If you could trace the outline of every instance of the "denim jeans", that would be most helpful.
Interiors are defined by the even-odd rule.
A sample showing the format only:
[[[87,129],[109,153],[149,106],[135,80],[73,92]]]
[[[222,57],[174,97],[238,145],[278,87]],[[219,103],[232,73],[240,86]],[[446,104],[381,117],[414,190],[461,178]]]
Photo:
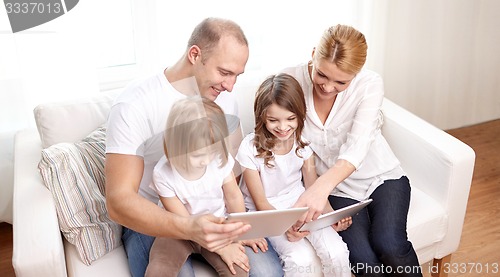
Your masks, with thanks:
[[[407,176],[403,177],[397,180],[387,180],[374,191],[370,197],[373,201],[352,218],[352,225],[347,229],[339,233],[347,245],[350,252],[351,271],[357,276],[422,276],[421,269],[414,248],[408,239],[406,230],[411,188]],[[353,199],[334,196],[329,196],[329,201],[334,209],[339,209],[348,205],[359,202]]]
[[[285,275],[282,268],[281,262],[278,255],[272,247],[268,239],[266,239],[268,243],[268,251],[255,253],[250,247],[246,247],[246,253],[249,259],[250,263],[250,268],[249,277],[281,277]],[[205,263],[204,258],[197,254],[193,254],[195,255],[191,255],[184,265],[179,275],[185,277],[195,277],[194,271],[193,267],[191,263],[192,259],[196,259]]]
[[[143,277],[145,273],[147,266],[149,262],[149,253],[152,245],[154,241],[155,237],[150,236],[139,233],[125,227],[122,227],[122,241],[124,245],[125,251],[127,255],[129,267],[130,272],[133,277]],[[178,275],[184,277],[194,276],[194,272],[191,276],[192,268],[190,262],[183,265]]]
[[[149,261],[149,252],[153,243],[155,238],[150,236],[138,233],[123,226],[122,239],[127,255],[130,270],[133,277],[143,277]],[[268,241],[268,251],[255,253],[251,248],[246,247],[246,253],[249,259],[251,268],[250,271],[249,276],[254,277],[281,277],[284,275],[279,257]],[[183,266],[178,276],[185,277],[194,277],[194,271],[190,257]]]

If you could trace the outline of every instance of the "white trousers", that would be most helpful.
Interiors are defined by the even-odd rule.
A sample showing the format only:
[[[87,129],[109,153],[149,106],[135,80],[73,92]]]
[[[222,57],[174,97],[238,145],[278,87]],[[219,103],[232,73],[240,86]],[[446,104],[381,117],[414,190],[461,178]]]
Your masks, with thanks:
[[[289,242],[285,235],[273,237],[269,237],[270,242],[284,264],[283,268],[287,277],[296,276],[315,276],[323,274],[325,276],[350,277],[351,275],[349,260],[349,252],[347,246],[337,232],[333,228],[329,227],[323,229],[311,232],[309,235],[297,242]],[[316,256],[320,258],[321,264],[321,268],[314,268]]]

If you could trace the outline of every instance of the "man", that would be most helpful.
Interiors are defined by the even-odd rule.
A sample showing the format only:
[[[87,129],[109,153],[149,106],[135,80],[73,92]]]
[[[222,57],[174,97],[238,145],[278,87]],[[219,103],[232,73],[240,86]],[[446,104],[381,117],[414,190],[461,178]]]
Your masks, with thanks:
[[[233,142],[233,155],[237,149],[242,136],[237,115],[236,101],[226,92],[231,92],[238,76],[243,73],[249,55],[248,42],[241,28],[232,21],[215,18],[206,18],[195,28],[190,38],[185,53],[176,63],[159,74],[128,86],[115,102],[109,116],[107,130],[106,161],[106,198],[109,215],[115,221],[124,226],[122,238],[128,258],[132,276],[143,276],[149,260],[149,250],[155,237],[161,236],[194,241],[209,250],[213,251],[227,245],[239,235],[247,231],[251,227],[242,223],[222,224],[224,219],[208,215],[192,217],[180,217],[166,211],[157,205],[158,197],[150,187],[153,168],[162,155],[162,134],[171,105],[176,101],[190,95],[198,94],[217,102],[228,116],[228,123],[231,134],[229,140]],[[251,265],[250,276],[282,276],[282,268],[276,253],[269,245],[269,251],[256,253],[251,250],[246,251]]]

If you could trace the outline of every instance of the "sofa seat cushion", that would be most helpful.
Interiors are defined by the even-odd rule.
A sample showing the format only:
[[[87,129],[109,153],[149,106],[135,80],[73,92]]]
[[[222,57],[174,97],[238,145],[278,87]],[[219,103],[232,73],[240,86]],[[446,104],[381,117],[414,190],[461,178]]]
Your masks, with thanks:
[[[127,277],[131,276],[128,265],[126,254],[122,245],[114,249],[104,256],[94,262],[90,265],[87,265],[82,262],[76,247],[65,239],[63,239],[65,254],[67,273],[69,277],[82,276],[86,276],[90,277],[97,276],[106,276]]]
[[[106,254],[121,245],[121,226],[110,220],[107,213],[104,194],[105,177],[104,173],[105,151],[105,127],[100,127],[82,141],[74,143],[59,143],[42,150],[42,159],[39,164],[40,173],[45,184],[52,194],[56,208],[60,230],[68,241],[75,245],[84,264],[88,265]]]
[[[412,186],[411,198],[407,227],[409,240],[411,241],[416,251],[424,248],[442,240],[447,232],[448,220],[447,214],[443,206],[434,199],[416,187]]]

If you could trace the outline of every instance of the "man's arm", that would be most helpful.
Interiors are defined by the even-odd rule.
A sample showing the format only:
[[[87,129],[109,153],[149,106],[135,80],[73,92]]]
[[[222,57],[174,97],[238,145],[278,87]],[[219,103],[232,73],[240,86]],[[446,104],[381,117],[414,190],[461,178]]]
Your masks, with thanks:
[[[192,217],[180,217],[161,208],[138,194],[139,187],[143,172],[144,164],[142,158],[134,155],[114,154],[106,154],[106,204],[111,219],[120,224],[141,233],[153,236],[169,237],[194,241],[211,251],[218,249],[227,245],[241,234],[247,231],[251,227],[241,223],[221,224],[225,220],[211,215]]]

